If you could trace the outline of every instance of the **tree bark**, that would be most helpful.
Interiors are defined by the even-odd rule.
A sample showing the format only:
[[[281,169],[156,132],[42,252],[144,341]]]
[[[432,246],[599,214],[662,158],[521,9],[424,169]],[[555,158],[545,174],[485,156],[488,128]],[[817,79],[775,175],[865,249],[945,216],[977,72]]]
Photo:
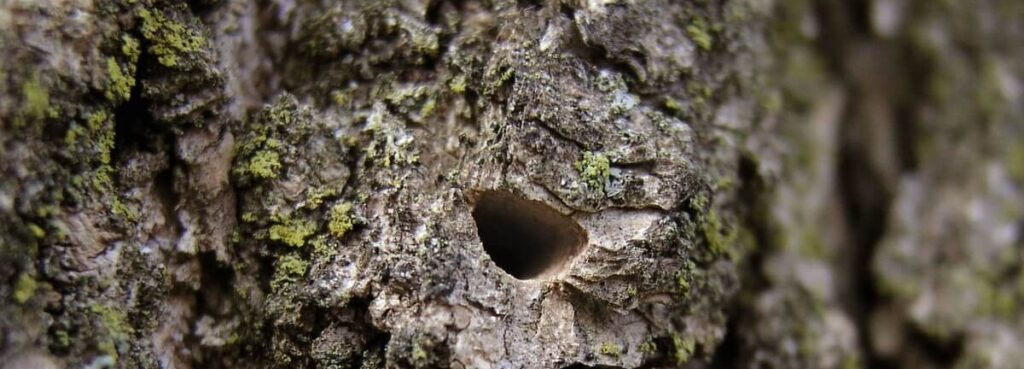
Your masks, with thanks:
[[[387,0],[316,1],[0,0],[0,262],[0,368],[1021,368],[1024,357],[1024,109],[1024,5],[1018,0],[963,2],[924,0]]]

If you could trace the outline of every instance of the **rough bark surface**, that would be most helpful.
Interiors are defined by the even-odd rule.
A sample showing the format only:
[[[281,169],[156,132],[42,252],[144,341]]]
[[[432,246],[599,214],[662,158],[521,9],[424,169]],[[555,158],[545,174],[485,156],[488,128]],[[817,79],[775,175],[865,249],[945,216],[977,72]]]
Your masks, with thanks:
[[[470,0],[262,0],[106,0],[0,1],[0,263],[0,368],[397,368],[1023,368],[1024,360],[1024,84],[1024,4],[1017,0],[965,2],[924,0]]]

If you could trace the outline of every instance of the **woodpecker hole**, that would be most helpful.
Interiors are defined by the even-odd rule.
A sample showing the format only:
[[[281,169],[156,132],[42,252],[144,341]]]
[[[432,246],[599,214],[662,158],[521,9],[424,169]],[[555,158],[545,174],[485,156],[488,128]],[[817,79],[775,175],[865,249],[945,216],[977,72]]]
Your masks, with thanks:
[[[517,279],[526,280],[547,277],[558,273],[582,250],[587,241],[584,231],[575,220],[538,201],[522,199],[508,193],[493,191],[489,191],[481,194],[477,200],[472,213],[480,238],[485,250],[497,266]]]

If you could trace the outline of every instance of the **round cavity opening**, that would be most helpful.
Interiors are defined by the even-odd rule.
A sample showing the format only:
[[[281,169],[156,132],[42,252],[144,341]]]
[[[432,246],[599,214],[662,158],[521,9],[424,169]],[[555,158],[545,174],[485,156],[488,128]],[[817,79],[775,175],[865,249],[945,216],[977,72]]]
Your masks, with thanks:
[[[514,277],[522,280],[539,278],[559,273],[588,242],[584,231],[575,220],[538,201],[522,199],[508,193],[495,191],[489,191],[481,194],[474,207],[472,214],[476,224],[478,233],[485,250],[497,266]]]

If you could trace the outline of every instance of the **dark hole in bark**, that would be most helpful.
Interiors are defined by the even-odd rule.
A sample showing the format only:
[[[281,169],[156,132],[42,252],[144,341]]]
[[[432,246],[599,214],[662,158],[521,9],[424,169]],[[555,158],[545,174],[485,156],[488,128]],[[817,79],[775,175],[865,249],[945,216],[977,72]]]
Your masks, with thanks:
[[[517,279],[532,279],[552,275],[562,270],[576,254],[580,252],[587,241],[585,233],[578,223],[571,218],[538,201],[525,200],[503,192],[489,191],[481,194],[476,203],[472,214],[477,226],[478,233],[485,249],[496,265]]]

